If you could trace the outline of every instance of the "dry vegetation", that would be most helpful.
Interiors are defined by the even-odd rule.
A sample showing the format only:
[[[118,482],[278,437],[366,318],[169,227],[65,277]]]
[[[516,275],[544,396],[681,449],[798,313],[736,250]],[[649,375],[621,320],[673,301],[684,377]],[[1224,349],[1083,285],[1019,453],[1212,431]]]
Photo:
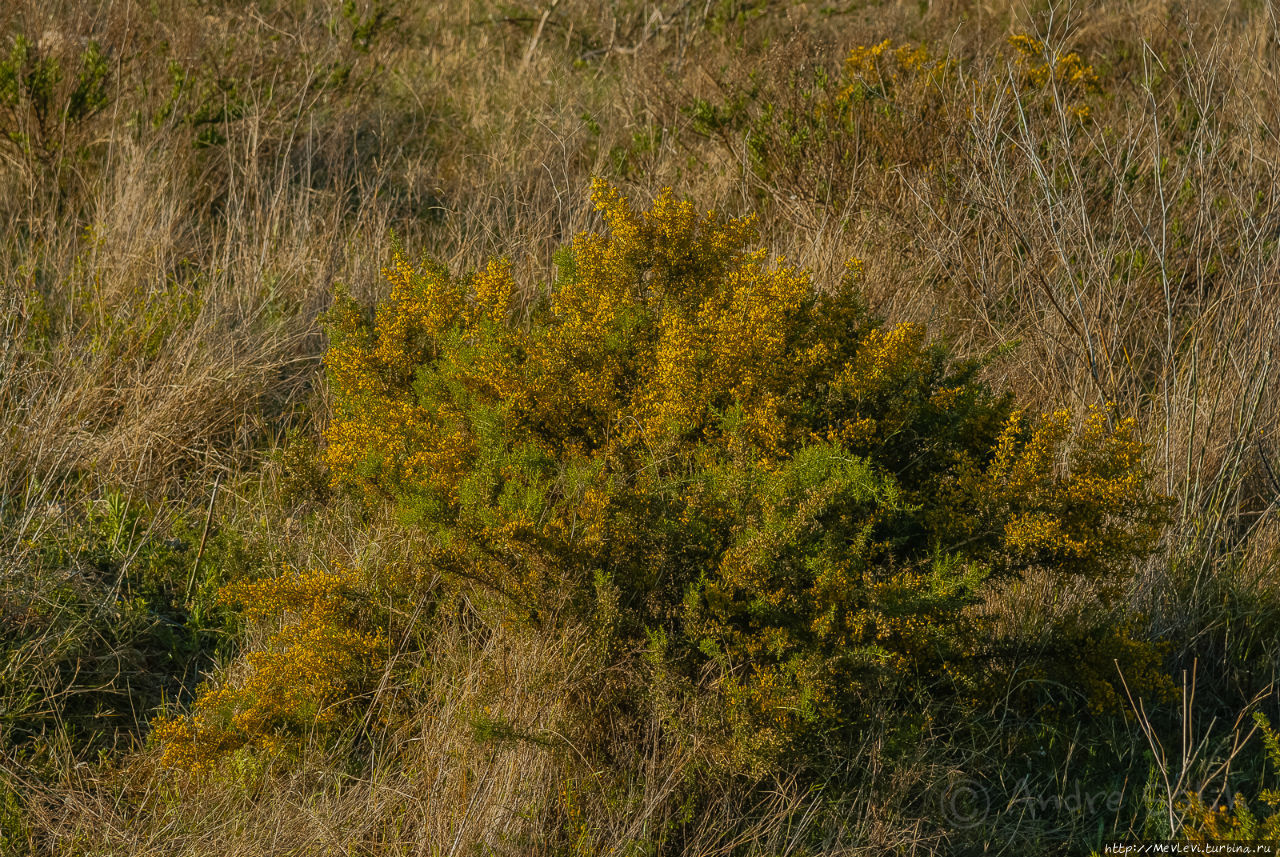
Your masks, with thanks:
[[[1239,832],[1280,827],[1259,799],[1274,782],[1254,714],[1277,719],[1280,602],[1280,20],[1268,2],[856,3],[743,0],[589,3],[236,0],[17,0],[0,6],[0,796],[0,852],[19,854],[545,854],[1088,853],[1110,837]],[[1031,571],[986,589],[975,607],[1013,652],[977,701],[888,694],[868,702],[836,768],[710,763],[719,746],[695,729],[717,705],[637,644],[623,657],[603,650],[591,620],[531,621],[483,585],[432,566],[432,536],[391,508],[330,484],[322,452],[335,401],[324,374],[324,315],[339,283],[364,307],[385,299],[395,247],[465,273],[504,255],[529,306],[555,277],[554,251],[602,223],[587,190],[602,176],[643,207],[667,186],[702,209],[758,216],[759,243],[830,284],[859,258],[858,288],[878,317],[922,324],[1033,412],[1065,408],[1079,424],[1099,405],[1136,422],[1156,488],[1173,499],[1159,550],[1101,588]],[[149,724],[190,710],[198,688],[233,687],[276,626],[218,596],[230,583],[274,576],[282,566],[363,574],[354,616],[380,633],[376,675],[333,686],[341,712],[291,721],[280,742],[231,753],[214,774],[194,778],[170,769]],[[1089,665],[1124,701],[1110,706],[1043,664],[1067,627],[1078,648],[1058,655]],[[582,702],[617,673],[619,686],[641,675],[646,695],[619,711]],[[1080,809],[1080,793],[1118,796],[1105,812]],[[1018,658],[1024,656],[1045,695],[1028,697]]]

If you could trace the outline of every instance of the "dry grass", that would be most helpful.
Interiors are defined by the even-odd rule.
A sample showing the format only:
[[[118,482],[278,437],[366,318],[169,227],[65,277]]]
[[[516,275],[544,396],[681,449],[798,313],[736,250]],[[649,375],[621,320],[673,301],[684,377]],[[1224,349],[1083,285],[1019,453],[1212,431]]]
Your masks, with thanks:
[[[130,578],[129,559],[94,578],[32,572],[48,534],[72,529],[111,492],[201,522],[217,478],[216,530],[238,533],[268,559],[387,567],[405,560],[398,528],[283,492],[272,456],[292,430],[313,435],[326,416],[319,319],[337,282],[372,303],[394,240],[464,270],[495,254],[509,255],[530,290],[550,281],[552,251],[595,220],[584,195],[590,176],[605,173],[642,198],[667,185],[709,207],[758,212],[765,243],[828,280],[853,256],[865,259],[867,297],[884,316],[924,321],[968,354],[1002,353],[986,373],[1036,407],[1113,402],[1140,421],[1175,512],[1166,550],[1136,577],[1125,611],[1170,645],[1171,669],[1198,667],[1203,730],[1227,748],[1230,722],[1247,703],[1274,710],[1280,599],[1275,589],[1280,494],[1280,29],[1271,3],[1103,2],[1084,9],[1000,2],[841,7],[812,3],[354,3],[227,3],[15,2],[0,10],[0,55],[19,33],[74,70],[91,38],[105,48],[109,100],[77,121],[0,103],[0,293],[0,559],[0,620],[20,632],[0,676],[3,711],[21,711],[12,683],[66,639],[91,639]],[[965,747],[926,732],[888,768],[888,728],[849,753],[868,785],[834,805],[789,779],[747,789],[730,781],[685,813],[699,752],[653,730],[612,753],[630,756],[614,770],[597,770],[575,748],[575,724],[564,704],[598,668],[588,636],[547,637],[508,627],[481,604],[473,614],[439,618],[425,643],[410,630],[363,722],[337,743],[315,740],[299,764],[183,795],[155,775],[153,750],[91,763],[62,724],[61,701],[85,690],[61,672],[44,684],[51,750],[35,766],[17,744],[0,747],[0,773],[32,811],[0,844],[47,854],[286,854],[651,853],[939,853],[975,846],[1049,849],[1061,831],[1011,814],[960,835],[920,793],[977,769],[1003,771],[999,738]],[[868,111],[854,133],[812,139],[788,155],[777,118],[821,72],[834,79],[850,46],[887,39],[925,43],[961,60],[961,74]],[[1073,121],[1066,93],[1031,96],[1009,86],[1007,34],[1037,32],[1051,51],[1078,50],[1100,73],[1090,123]],[[1085,596],[1026,587],[995,606],[1045,623]],[[70,631],[63,611],[28,621],[71,580],[84,581]],[[476,728],[486,704],[522,738]],[[140,546],[167,534],[167,511],[128,544]],[[719,127],[698,118],[697,99],[726,111]],[[1131,729],[1116,757],[1137,758],[1141,737]],[[147,712],[135,712],[121,734],[142,734]],[[763,128],[767,170],[748,138]],[[66,73],[53,98],[65,103],[75,74]]]

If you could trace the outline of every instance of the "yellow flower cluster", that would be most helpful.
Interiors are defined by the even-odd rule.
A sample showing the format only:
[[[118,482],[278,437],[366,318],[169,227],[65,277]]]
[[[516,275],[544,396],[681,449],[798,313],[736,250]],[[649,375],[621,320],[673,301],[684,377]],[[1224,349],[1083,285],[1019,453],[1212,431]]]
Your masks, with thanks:
[[[229,585],[219,595],[224,602],[239,604],[245,617],[257,621],[272,620],[279,624],[262,649],[246,653],[226,683],[202,692],[187,717],[162,717],[153,724],[152,740],[162,747],[162,764],[198,777],[213,772],[228,754],[246,747],[269,758],[284,749],[283,736],[291,730],[331,723],[364,680],[381,669],[386,641],[380,630],[370,633],[359,630],[350,619],[355,574],[314,571],[294,574],[287,568],[278,577]]]
[[[1152,550],[1163,531],[1165,499],[1147,490],[1143,456],[1145,451],[1133,419],[1118,419],[1113,408],[1093,407],[1079,429],[1073,429],[1071,414],[1064,409],[1045,415],[1032,425],[1023,412],[1015,412],[1008,418],[996,444],[993,462],[982,479],[982,490],[993,506],[1006,509],[1008,516],[1003,535],[1004,546],[1016,562],[1064,563],[1097,580],[1116,570],[1116,563]]]
[[[859,86],[888,95],[896,88],[906,84],[937,83],[954,70],[954,62],[948,59],[934,57],[924,45],[900,44],[895,47],[892,40],[886,39],[874,46],[855,46],[847,56],[844,64],[845,76],[849,82],[836,99],[838,103],[847,103],[855,94]]]
[[[755,237],[752,217],[723,219],[663,192],[648,211],[638,212],[615,189],[597,180],[591,195],[611,234],[580,234],[572,245],[573,275],[560,279],[535,330],[509,323],[515,286],[508,264],[494,263],[465,283],[451,284],[446,275],[429,268],[415,269],[400,258],[386,272],[393,290],[368,327],[348,302],[341,302],[331,319],[336,332],[326,360],[340,402],[328,432],[327,462],[338,482],[431,487],[449,504],[480,448],[463,415],[468,404],[443,386],[456,381],[516,418],[570,442],[659,448],[680,438],[725,430],[723,415],[730,412],[738,446],[774,455],[795,438],[787,413],[798,405],[777,393],[838,358],[828,343],[797,321],[812,314],[818,299],[806,274],[783,264],[769,264],[765,252],[744,249]],[[426,381],[413,371],[444,357],[461,376],[424,395]]]
[[[1086,552],[1086,545],[1065,533],[1061,520],[1051,514],[1043,512],[1032,512],[1018,515],[1009,521],[1005,529],[1005,543],[1011,551],[1022,554],[1047,551],[1060,556],[1080,556]]]
[[[910,93],[923,96],[934,109],[946,110],[949,100],[939,100],[945,84],[956,83],[966,90],[974,84],[965,77],[964,70],[953,58],[935,56],[923,45],[897,44],[888,39],[874,45],[854,47],[846,57],[844,71],[845,84],[832,101],[836,108],[846,108],[861,94],[871,93],[879,97],[898,99]],[[1087,64],[1078,52],[1052,53],[1039,38],[1024,33],[1009,36],[1008,43],[1013,49],[1012,63],[1020,92],[1029,94],[1055,90],[1071,116],[1085,122],[1091,115],[1087,97],[1101,91],[1099,79],[1092,65]],[[819,109],[817,114],[820,119],[826,109]],[[1004,88],[997,77],[995,86]]]
[[[1098,78],[1091,65],[1086,65],[1078,53],[1073,51],[1047,59],[1045,45],[1038,39],[1027,34],[1015,34],[1007,39],[1017,52],[1029,82],[1037,88],[1043,88],[1051,81],[1083,91],[1095,91],[1099,85]]]
[[[1070,115],[1085,122],[1090,116],[1090,106],[1084,101],[1085,96],[1101,91],[1099,80],[1092,66],[1085,63],[1078,52],[1073,51],[1051,55],[1041,40],[1028,34],[1020,33],[1009,37],[1008,42],[1015,50],[1015,61],[1025,87],[1030,90],[1043,90],[1053,87],[1060,91],[1063,100]]]
[[[927,345],[924,326],[912,323],[903,323],[886,330],[877,328],[870,331],[858,348],[855,360],[838,375],[833,383],[833,388],[842,393],[863,397],[874,395],[896,381],[914,377],[927,365]]]
[[[1190,842],[1207,843],[1273,841],[1280,838],[1280,790],[1264,789],[1253,807],[1243,793],[1234,794],[1230,805],[1207,806],[1199,796],[1191,794],[1183,804],[1187,812],[1182,833]],[[1256,814],[1258,803],[1270,810],[1261,818]]]
[[[230,584],[219,592],[220,603],[239,605],[243,616],[250,621],[260,621],[268,618],[306,612],[328,615],[335,613],[349,598],[357,581],[357,576],[351,571],[332,572],[320,570],[295,572],[286,565],[279,576],[257,580],[248,580]]]

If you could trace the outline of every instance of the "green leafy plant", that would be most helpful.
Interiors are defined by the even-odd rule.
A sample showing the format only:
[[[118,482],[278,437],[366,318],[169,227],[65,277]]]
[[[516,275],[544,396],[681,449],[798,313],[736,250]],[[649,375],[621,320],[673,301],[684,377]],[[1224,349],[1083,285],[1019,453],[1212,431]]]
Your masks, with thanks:
[[[102,110],[110,102],[111,66],[99,43],[90,39],[80,51],[65,56],[33,42],[22,33],[13,37],[7,56],[0,57],[0,136],[26,153],[34,154],[47,161],[57,156],[65,144],[68,132]]]
[[[224,634],[223,617],[211,598],[218,576],[245,562],[242,547],[232,535],[218,531],[204,541],[203,566],[196,568],[202,525],[175,508],[133,500],[117,489],[79,504],[22,511],[30,517],[29,536],[6,556],[9,572],[0,583],[0,621],[7,629],[0,641],[0,740],[22,756],[46,752],[49,734],[59,731],[86,750],[101,750],[142,730],[141,716],[166,699],[179,699],[194,691],[200,671],[208,666]]]

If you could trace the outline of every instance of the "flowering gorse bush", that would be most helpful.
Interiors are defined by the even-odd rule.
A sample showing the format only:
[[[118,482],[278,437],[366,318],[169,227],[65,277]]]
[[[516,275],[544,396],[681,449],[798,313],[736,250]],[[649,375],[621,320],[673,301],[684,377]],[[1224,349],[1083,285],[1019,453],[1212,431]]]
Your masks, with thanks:
[[[153,741],[163,748],[162,764],[198,776],[214,771],[224,756],[243,749],[271,756],[282,750],[287,735],[338,721],[345,704],[381,669],[386,642],[380,631],[364,632],[353,619],[357,578],[353,573],[294,572],[286,568],[280,576],[254,581],[245,581],[223,588],[221,599],[239,607],[248,621],[275,625],[264,646],[247,652],[227,681],[202,693],[189,717],[161,718],[153,724]]]
[[[979,85],[970,68],[954,58],[934,55],[926,45],[905,43],[896,45],[887,39],[873,46],[854,46],[846,58],[844,70],[845,86],[836,97],[835,103],[842,107],[873,97],[890,100],[912,96],[930,101],[935,110],[943,109],[948,87],[959,83],[959,91],[971,90]],[[998,75],[985,83],[983,91],[990,96],[992,87],[1007,89],[1006,79],[1011,80],[1019,97],[1026,99],[1055,95],[1070,116],[1087,121],[1089,114],[1088,97],[1102,91],[1100,81],[1092,65],[1087,64],[1077,51],[1051,51],[1042,40],[1025,33],[1016,33],[1006,40],[1013,49],[1007,75]]]
[[[1052,91],[1068,115],[1081,121],[1090,119],[1090,109],[1086,98],[1101,91],[1101,85],[1092,65],[1087,65],[1077,51],[1055,52],[1049,51],[1043,41],[1028,34],[1020,33],[1009,37],[1008,42],[1015,50],[1014,61],[1022,91],[1027,93]]]
[[[977,381],[978,362],[955,360],[917,324],[884,325],[869,315],[856,293],[861,266],[852,262],[843,281],[819,290],[805,273],[756,249],[752,220],[701,212],[665,191],[644,211],[598,180],[591,191],[609,233],[582,233],[558,258],[560,275],[545,293],[530,299],[502,260],[464,278],[399,256],[386,272],[392,293],[371,317],[342,295],[330,316],[329,372],[337,402],[326,454],[335,483],[396,500],[406,515],[437,534],[442,568],[506,593],[516,609],[541,617],[598,609],[598,594],[607,590],[621,638],[661,642],[662,658],[693,675],[712,667],[725,701],[725,721],[758,758],[794,747],[803,735],[849,725],[869,690],[915,680],[955,660],[981,661],[984,649],[967,606],[980,600],[984,582],[1040,568],[1115,592],[1159,537],[1164,502],[1149,489],[1135,426],[1105,410],[1092,411],[1077,430],[1066,411],[1033,419]]]

